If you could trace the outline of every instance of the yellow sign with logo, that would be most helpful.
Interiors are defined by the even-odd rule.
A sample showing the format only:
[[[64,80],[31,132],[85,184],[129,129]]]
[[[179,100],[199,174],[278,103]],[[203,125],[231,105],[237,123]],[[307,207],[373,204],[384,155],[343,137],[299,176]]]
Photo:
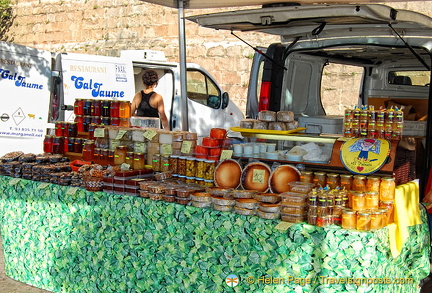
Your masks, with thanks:
[[[341,160],[346,169],[354,173],[365,175],[371,174],[379,170],[386,162],[390,153],[390,142],[384,139],[362,138],[353,138],[343,143],[341,147],[340,154]]]

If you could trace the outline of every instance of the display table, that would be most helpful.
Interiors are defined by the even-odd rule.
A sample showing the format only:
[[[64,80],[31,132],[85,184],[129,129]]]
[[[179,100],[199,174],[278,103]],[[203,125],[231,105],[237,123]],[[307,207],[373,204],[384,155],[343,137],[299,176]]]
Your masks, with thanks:
[[[275,228],[279,221],[265,220],[258,217],[250,217],[133,197],[98,192],[94,193],[81,189],[0,176],[1,199],[0,210],[6,274],[13,279],[41,288],[56,292],[264,292],[419,292],[418,282],[429,274],[429,255],[430,249],[429,232],[425,215],[422,210],[423,224],[409,227],[409,237],[398,258],[391,258],[387,228],[372,232],[347,231],[337,226],[322,228],[304,224],[294,224],[284,232]],[[233,288],[227,285],[226,278],[232,274],[238,276],[239,283]],[[237,280],[230,278],[230,285],[234,285]]]

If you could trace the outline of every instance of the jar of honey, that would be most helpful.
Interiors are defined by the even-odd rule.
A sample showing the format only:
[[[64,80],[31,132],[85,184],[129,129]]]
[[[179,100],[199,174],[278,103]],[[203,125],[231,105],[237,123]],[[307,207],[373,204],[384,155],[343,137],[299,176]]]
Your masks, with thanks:
[[[128,118],[120,118],[119,121],[119,126],[124,127],[129,127],[131,126],[130,119]]]
[[[75,122],[69,122],[71,123],[67,123],[66,128],[66,132],[68,137],[76,137],[78,132],[77,125],[77,123]]]
[[[153,171],[159,172],[160,170],[160,158],[161,158],[160,154],[154,154],[152,157],[152,167]]]
[[[327,184],[331,189],[335,189],[340,186],[340,181],[339,174],[333,173],[328,173],[327,176]]]
[[[125,163],[129,165],[131,169],[132,167],[133,169],[133,162],[134,164],[133,156],[133,152],[128,151],[127,153],[126,151]]]
[[[351,201],[352,209],[356,211],[361,211],[366,209],[366,201],[365,194],[362,192],[351,192]]]
[[[88,135],[90,140],[92,140],[96,137],[94,137],[94,132],[97,127],[97,124],[91,123],[90,124],[88,127],[88,133],[89,131]]]
[[[160,168],[161,172],[166,172],[170,170],[169,157],[170,156],[161,156],[160,159]]]
[[[347,190],[347,191],[352,189],[352,175],[346,174],[341,174],[340,177],[340,186],[342,190]]]
[[[83,156],[82,157],[84,161],[94,161],[95,145],[95,144],[94,140],[86,140],[84,144],[82,152]]]
[[[315,186],[320,187],[325,187],[327,182],[327,174],[324,172],[314,172],[314,182]]]
[[[133,169],[136,170],[140,170],[145,168],[145,154],[140,152],[133,154]]]
[[[342,222],[341,224],[342,228],[350,230],[356,229],[356,225],[357,219],[356,211],[345,209],[346,210],[342,210]]]
[[[395,189],[395,179],[391,177],[383,177],[381,180],[379,194],[380,192],[380,200],[383,201],[394,201]]]
[[[371,191],[379,193],[380,187],[380,181],[381,181],[380,177],[374,176],[369,176],[367,177],[366,186],[366,191]]]
[[[303,182],[309,183],[313,183],[314,175],[313,177],[313,172],[309,171],[302,171],[300,177],[300,181]]]
[[[130,118],[131,116],[131,103],[128,101],[121,101],[119,105],[119,117],[122,118]]]
[[[75,99],[74,106],[74,114],[77,115],[84,115],[84,100],[82,99]]]
[[[353,175],[352,190],[357,191],[363,192],[366,191],[366,176],[362,175],[355,175],[354,177]]]
[[[370,231],[371,227],[371,216],[369,212],[358,212],[357,214],[357,218],[356,229],[359,231]]]
[[[110,108],[110,117],[113,118],[119,118],[120,112],[120,101],[111,101]]]
[[[381,210],[375,209],[377,210],[371,210],[370,213],[371,214],[370,217],[371,218],[370,225],[370,229],[373,230],[381,229],[383,227],[383,223],[382,216],[383,218],[383,213]]]
[[[68,138],[68,144],[66,153],[67,152],[74,152],[74,146],[75,138],[71,137]]]
[[[365,199],[366,209],[378,209],[379,205],[379,192],[369,191],[365,193]]]
[[[114,153],[114,165],[120,165],[124,163],[125,163],[128,150],[126,146],[122,145],[118,145],[115,150]]]
[[[52,153],[53,151],[53,140],[54,136],[50,135],[46,135],[43,142],[43,149],[45,153]]]
[[[385,214],[383,215],[384,221],[386,224],[386,225],[390,224],[394,222],[394,202],[392,201],[380,201],[379,206],[379,208],[385,209]]]
[[[89,126],[91,124],[92,120],[92,116],[88,115],[85,115],[83,118],[83,130],[84,132],[88,132]]]

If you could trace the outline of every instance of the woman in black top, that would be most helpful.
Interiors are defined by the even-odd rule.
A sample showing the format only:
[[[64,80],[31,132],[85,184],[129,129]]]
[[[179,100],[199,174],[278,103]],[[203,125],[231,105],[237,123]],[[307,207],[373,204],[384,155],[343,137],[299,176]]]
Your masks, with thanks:
[[[161,121],[163,128],[169,130],[168,120],[165,113],[164,109],[164,105],[162,96],[154,91],[154,89],[157,85],[159,79],[157,73],[153,70],[150,69],[145,71],[142,77],[143,82],[145,89],[135,94],[131,106],[131,111],[132,115],[142,117],[159,117]]]

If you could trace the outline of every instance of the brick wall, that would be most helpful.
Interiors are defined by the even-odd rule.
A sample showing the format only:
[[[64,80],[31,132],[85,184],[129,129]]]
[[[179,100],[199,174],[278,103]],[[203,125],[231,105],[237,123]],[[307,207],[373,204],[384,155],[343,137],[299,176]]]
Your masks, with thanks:
[[[17,0],[13,10],[16,18],[10,30],[9,35],[15,43],[55,52],[71,52],[117,56],[120,50],[129,49],[144,49],[163,50],[169,61],[178,61],[178,19],[177,10],[147,3],[136,0],[131,1],[121,0],[106,1],[98,0],[32,0],[22,1]],[[200,27],[186,20],[187,61],[200,64],[210,72],[230,95],[233,101],[243,110],[245,109],[249,72],[253,50],[226,31],[216,31]],[[280,38],[256,33],[238,33],[241,37],[254,46],[264,46],[272,42],[277,42]],[[394,7],[413,10],[432,15],[432,1],[404,2],[389,4]],[[186,10],[186,16],[214,12],[219,10]]]

